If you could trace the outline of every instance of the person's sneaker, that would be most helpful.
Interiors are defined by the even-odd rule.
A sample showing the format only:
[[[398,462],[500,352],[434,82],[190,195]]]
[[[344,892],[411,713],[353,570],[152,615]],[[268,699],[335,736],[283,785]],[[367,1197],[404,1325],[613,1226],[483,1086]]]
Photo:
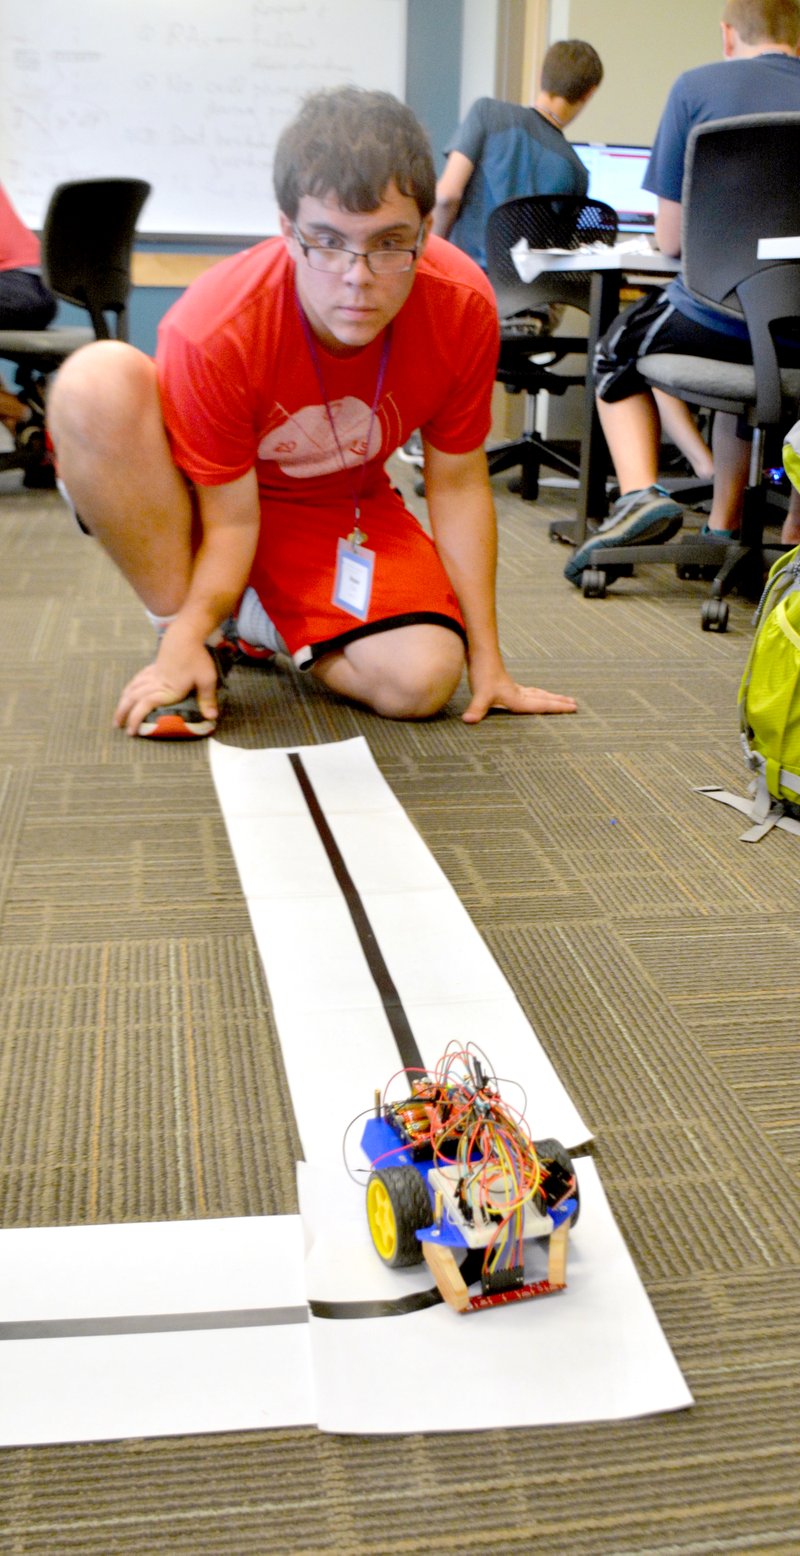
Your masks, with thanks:
[[[236,643],[236,658],[245,663],[264,665],[270,663],[275,660],[277,654],[274,650],[258,645],[250,644],[237,634]]]
[[[192,693],[180,702],[172,705],[167,705],[153,709],[141,723],[137,732],[140,737],[167,740],[205,737],[213,733],[216,727],[216,720],[206,719],[200,710],[196,695]]]
[[[699,532],[698,538],[707,541],[721,545],[738,544],[740,537],[740,530],[732,531],[720,530],[712,529],[706,522]]]
[[[196,695],[193,691],[178,703],[154,708],[139,725],[138,736],[144,738],[171,740],[189,739],[206,737],[213,734],[218,720],[206,718],[201,711]],[[218,674],[218,690],[223,691],[227,675],[234,659],[235,650],[233,644],[225,637],[218,645],[207,647],[216,665]]]
[[[420,468],[424,467],[424,454],[421,436],[419,432],[414,432],[403,446],[397,450],[398,458],[403,462]]]
[[[598,529],[573,555],[566,563],[563,574],[579,588],[584,569],[602,565],[602,548],[638,544],[661,543],[677,533],[683,523],[683,509],[660,487],[656,485],[626,494],[615,501],[611,512]]]
[[[221,627],[223,637],[233,649],[236,660],[251,664],[264,666],[273,662],[281,651],[286,652],[286,648],[254,589],[250,584],[245,590],[234,617],[229,618]]]

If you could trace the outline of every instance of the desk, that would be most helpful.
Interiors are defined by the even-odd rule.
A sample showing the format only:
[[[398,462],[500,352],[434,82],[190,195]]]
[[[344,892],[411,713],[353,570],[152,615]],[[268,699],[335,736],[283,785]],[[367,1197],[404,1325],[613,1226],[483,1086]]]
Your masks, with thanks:
[[[657,252],[636,254],[610,247],[604,252],[575,251],[566,254],[550,251],[530,251],[530,274],[524,267],[525,256],[514,258],[522,280],[532,280],[542,271],[592,273],[587,348],[587,365],[576,516],[574,520],[562,520],[551,525],[551,536],[578,546],[584,542],[589,518],[602,519],[607,513],[606,481],[610,466],[608,452],[596,409],[591,367],[597,342],[620,310],[620,294],[623,286],[658,278],[667,279],[678,273],[680,264],[678,260]]]

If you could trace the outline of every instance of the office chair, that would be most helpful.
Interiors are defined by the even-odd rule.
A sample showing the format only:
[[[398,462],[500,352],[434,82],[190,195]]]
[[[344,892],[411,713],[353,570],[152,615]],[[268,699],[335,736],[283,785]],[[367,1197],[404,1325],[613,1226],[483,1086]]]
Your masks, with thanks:
[[[511,394],[526,394],[523,436],[489,451],[488,462],[491,476],[521,465],[521,495],[528,501],[537,499],[541,466],[577,479],[579,465],[535,432],[536,400],[541,390],[558,396],[585,381],[585,375],[551,371],[566,355],[587,353],[586,336],[557,335],[541,323],[543,313],[546,321],[550,306],[567,304],[588,314],[591,278],[589,274],[544,273],[531,283],[521,281],[509,251],[524,236],[531,248],[577,249],[581,244],[602,242],[613,246],[617,235],[617,213],[601,201],[566,195],[540,195],[514,198],[498,206],[489,217],[486,236],[487,274],[496,294],[501,323],[501,338],[496,378]]]
[[[755,600],[760,594],[766,569],[783,548],[765,546],[763,532],[768,513],[768,490],[764,484],[765,450],[776,449],[779,465],[782,434],[797,418],[800,399],[800,367],[779,367],[774,337],[795,340],[795,360],[800,363],[800,260],[758,260],[759,238],[800,235],[800,187],[794,171],[800,163],[800,113],[773,114],[714,121],[695,127],[688,139],[682,202],[682,261],[684,281],[692,297],[747,325],[753,357],[752,366],[672,353],[641,357],[637,367],[648,383],[693,404],[737,415],[741,431],[753,440],[740,541],[724,545],[700,537],[663,544],[603,548],[596,567],[584,570],[582,585],[585,596],[602,595],[616,568],[638,562],[675,563],[680,578],[713,577],[711,597],[702,604],[702,629],[725,631],[729,610],[723,596],[734,589]]]
[[[131,285],[131,258],[136,222],[152,186],[135,179],[99,179],[60,184],[51,195],[43,229],[41,246],[43,279],[56,296],[88,311],[92,326],[52,327],[44,330],[0,329],[0,358],[14,363],[16,373],[15,391],[30,413],[28,420],[17,425],[14,450],[0,453],[0,470],[22,468],[26,486],[53,486],[53,470],[47,458],[44,427],[44,402],[47,378],[78,348],[96,339],[127,339],[127,303]]]

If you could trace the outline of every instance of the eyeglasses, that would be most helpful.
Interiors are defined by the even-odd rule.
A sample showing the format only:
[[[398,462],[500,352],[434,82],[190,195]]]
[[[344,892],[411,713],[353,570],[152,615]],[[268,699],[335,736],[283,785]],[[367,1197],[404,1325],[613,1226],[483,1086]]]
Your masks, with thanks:
[[[310,243],[304,239],[298,228],[295,224],[293,228],[294,235],[310,267],[316,270],[337,274],[345,274],[359,258],[363,258],[370,272],[375,275],[398,274],[410,270],[418,256],[418,251],[423,235],[423,225],[421,225],[414,248],[391,248],[368,251],[354,251],[346,248]]]

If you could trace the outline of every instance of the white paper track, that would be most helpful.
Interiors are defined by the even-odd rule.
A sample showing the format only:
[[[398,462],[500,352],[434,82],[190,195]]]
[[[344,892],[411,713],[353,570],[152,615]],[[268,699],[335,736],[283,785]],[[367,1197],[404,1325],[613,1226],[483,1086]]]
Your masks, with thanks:
[[[267,978],[305,1160],[329,1166],[340,1158],[345,1126],[405,1063],[343,892],[287,750],[240,750],[211,741],[211,768]],[[363,738],[297,752],[364,910],[424,1066],[433,1066],[450,1042],[484,1047],[496,1073],[523,1087],[528,1125],[534,1138],[555,1137],[572,1149],[590,1140],[590,1131],[541,1047],[510,986],[446,878],[379,771]]]
[[[365,1210],[359,1123],[347,1135],[348,1178],[341,1153],[347,1126],[410,1059],[432,1068],[450,1043],[484,1048],[508,1098],[512,1080],[525,1089],[527,1122],[534,1138],[555,1137],[572,1150],[590,1135],[501,972],[448,882],[381,775],[363,740],[298,750],[245,751],[209,742],[211,768],[266,974],[305,1162],[300,1164],[300,1216],[0,1231],[0,1445],[49,1443],[319,1424],[325,1431],[371,1433],[479,1429],[625,1417],[685,1407],[692,1402],[588,1159],[578,1160],[582,1215],[570,1238],[567,1290],[545,1298],[461,1316],[437,1300],[427,1265],[397,1272],[383,1267],[370,1242]],[[435,1376],[455,1351],[469,1359],[469,1409],[461,1391],[404,1391],[376,1386],[387,1366],[408,1376]],[[542,1245],[531,1244],[531,1279],[541,1278]]]

